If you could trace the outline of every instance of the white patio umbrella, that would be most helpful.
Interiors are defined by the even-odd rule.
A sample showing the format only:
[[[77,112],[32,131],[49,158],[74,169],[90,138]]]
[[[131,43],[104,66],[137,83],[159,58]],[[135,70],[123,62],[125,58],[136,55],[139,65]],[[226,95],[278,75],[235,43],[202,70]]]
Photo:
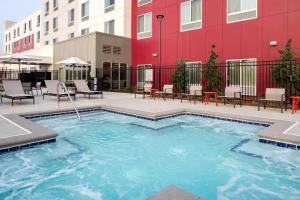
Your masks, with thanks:
[[[77,66],[82,66],[86,67],[92,65],[84,61],[77,57],[71,57],[69,58],[58,62],[55,64],[67,66],[71,66],[75,67],[75,66],[79,67]]]
[[[11,62],[18,62],[19,66],[19,77],[18,77],[20,80],[21,62],[22,61],[36,61],[41,60],[41,59],[34,57],[26,55],[22,53],[16,53],[16,54],[0,56],[0,61]]]
[[[77,57],[70,57],[72,58],[68,58],[68,59],[57,62],[56,64],[61,65],[71,65],[86,66],[90,66],[90,64],[84,61]]]

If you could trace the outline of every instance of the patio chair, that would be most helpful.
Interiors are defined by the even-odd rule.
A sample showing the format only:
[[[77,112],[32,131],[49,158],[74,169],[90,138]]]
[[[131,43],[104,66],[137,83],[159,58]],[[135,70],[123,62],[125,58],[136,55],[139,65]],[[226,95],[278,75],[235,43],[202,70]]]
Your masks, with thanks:
[[[35,103],[33,95],[25,94],[24,90],[22,86],[21,81],[17,80],[4,80],[3,83],[4,93],[6,94],[2,95],[1,96],[1,101],[2,103],[2,98],[7,98],[12,100],[12,107],[14,103],[14,100],[19,100],[21,101],[23,99],[31,99],[33,100],[33,104]]]
[[[135,92],[135,97],[136,99],[136,95],[139,94],[143,94],[143,98],[145,98],[145,95],[148,94],[149,94],[151,98],[152,88],[152,83],[146,83],[143,85],[143,89],[136,89]]]
[[[161,97],[163,97],[164,101],[167,95],[171,95],[174,101],[175,95],[173,90],[174,86],[175,85],[169,85],[167,84],[163,86],[163,90],[161,91],[156,91],[155,94],[158,98],[159,99]]]
[[[24,91],[26,94],[30,94],[31,93],[33,95],[32,85],[31,82],[22,82],[22,86]]]
[[[42,89],[41,85],[42,83],[41,82],[37,82],[35,87],[32,87],[32,90],[35,90],[38,96],[38,93],[39,95],[38,90],[41,91],[41,96],[42,94]]]
[[[226,105],[226,102],[229,100],[233,100],[234,104],[234,109],[236,106],[236,101],[238,100],[240,104],[241,107],[242,105],[242,100],[241,95],[242,97],[241,88],[239,87],[226,87],[225,90],[225,95],[223,96],[218,96],[219,99],[223,99],[224,101],[224,105]]]
[[[65,90],[61,88],[61,86],[58,87],[59,81],[57,80],[45,80],[45,84],[47,89],[47,92],[45,93],[43,93],[43,101],[46,95],[47,96],[55,96],[59,99],[57,100],[60,101],[60,98],[63,97],[67,97],[68,95],[68,94]],[[69,94],[71,97],[72,95],[75,101],[76,99],[76,93],[74,92],[69,92]]]
[[[287,109],[287,100],[285,92],[285,88],[266,88],[266,91],[265,98],[262,98],[258,99],[258,112],[260,109],[260,104],[262,103],[264,107],[265,110],[266,106],[266,103],[280,103],[281,113],[283,113],[283,107],[285,103],[285,112]]]
[[[81,94],[88,95],[89,98],[89,100],[91,95],[101,95],[101,98],[103,98],[103,92],[101,91],[94,91],[90,90],[90,89],[87,84],[87,81],[83,80],[74,80],[74,82],[76,89],[76,93]]]
[[[203,104],[203,99],[202,86],[200,85],[192,85],[191,87],[190,85],[189,92],[190,93],[182,93],[181,96],[181,103],[184,97],[187,97],[189,101],[189,103],[192,98],[194,101],[194,105],[196,102],[197,97],[200,97]]]

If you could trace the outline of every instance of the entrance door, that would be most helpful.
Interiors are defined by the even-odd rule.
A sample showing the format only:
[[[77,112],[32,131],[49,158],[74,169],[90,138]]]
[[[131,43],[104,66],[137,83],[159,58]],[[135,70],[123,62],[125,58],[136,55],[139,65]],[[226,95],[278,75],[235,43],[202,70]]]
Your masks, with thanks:
[[[120,77],[118,76],[120,76],[119,71],[119,63],[112,63],[112,89],[119,89],[119,81]]]
[[[232,86],[241,87],[242,89],[242,93],[243,95],[256,96],[256,59],[244,59],[240,60],[231,60],[227,62],[227,84],[228,86]]]
[[[146,82],[150,82],[150,84],[153,80],[153,70],[151,65],[138,65],[137,68],[137,88],[139,89],[143,89],[143,87]]]
[[[111,63],[107,62],[104,62],[103,65],[103,90],[110,90],[111,88]]]

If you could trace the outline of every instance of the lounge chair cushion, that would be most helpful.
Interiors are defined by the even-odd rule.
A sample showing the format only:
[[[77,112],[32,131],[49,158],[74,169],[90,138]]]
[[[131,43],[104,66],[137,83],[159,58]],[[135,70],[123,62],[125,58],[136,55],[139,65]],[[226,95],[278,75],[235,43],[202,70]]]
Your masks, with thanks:
[[[175,86],[171,85],[164,85],[163,90],[164,93],[169,94],[173,94],[173,87]]]
[[[276,101],[281,101],[281,100],[285,101],[285,88],[267,88],[266,91],[265,99],[263,100]]]
[[[202,94],[202,86],[196,85],[192,85],[194,86],[190,86],[190,95],[194,95],[201,96]]]
[[[17,80],[4,80],[3,83],[3,87],[6,95],[8,96],[12,96],[16,95],[21,96],[26,96],[26,95],[22,86],[21,81]]]
[[[225,90],[225,97],[230,98],[235,98],[233,97],[240,98],[241,90],[241,88],[239,87],[226,87]]]

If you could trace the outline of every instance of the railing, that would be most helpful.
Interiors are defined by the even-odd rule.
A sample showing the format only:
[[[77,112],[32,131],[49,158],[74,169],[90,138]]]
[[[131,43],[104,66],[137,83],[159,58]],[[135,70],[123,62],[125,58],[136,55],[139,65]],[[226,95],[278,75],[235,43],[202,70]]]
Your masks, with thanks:
[[[17,80],[20,76],[21,81],[24,82],[31,82],[33,86],[37,82],[42,82],[45,80],[58,80],[58,71],[56,70],[22,70],[20,73],[18,70],[14,70],[0,69],[0,82],[1,84],[2,80]]]
[[[141,88],[145,82],[152,82],[155,89],[162,89],[164,84],[174,84],[176,93],[184,93],[189,92],[189,87],[192,85],[202,85],[205,91],[215,91],[222,95],[225,91],[225,87],[234,86],[240,87],[242,91],[244,101],[252,101],[265,95],[266,88],[286,88],[286,96],[300,95],[300,60],[290,61],[268,61],[242,60],[234,60],[226,63],[220,63],[212,65],[197,63],[179,65],[157,66],[141,66],[132,68],[132,86],[139,88]]]
[[[63,89],[64,89],[67,94],[69,99],[72,104],[74,109],[76,112],[78,118],[80,121],[81,117],[80,116],[77,108],[71,97],[69,92],[66,87],[64,83],[61,82],[57,84],[57,91],[58,105],[59,108],[59,101],[60,97],[59,99],[60,85],[62,88]]]

